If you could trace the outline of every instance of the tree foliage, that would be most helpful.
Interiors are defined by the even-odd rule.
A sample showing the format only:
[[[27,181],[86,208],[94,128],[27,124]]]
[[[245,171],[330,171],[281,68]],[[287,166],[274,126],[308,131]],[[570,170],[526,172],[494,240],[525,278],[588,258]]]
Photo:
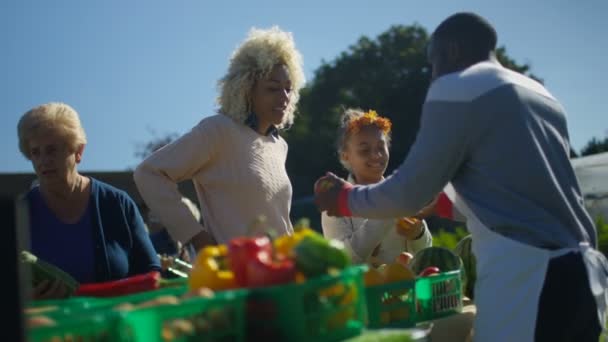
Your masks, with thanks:
[[[146,142],[138,144],[136,148],[135,155],[137,158],[142,160],[144,159],[157,150],[170,143],[176,139],[179,135],[176,133],[168,133],[160,135],[153,131],[152,130],[153,138]]]
[[[596,154],[604,152],[608,152],[608,137],[607,137],[602,140],[595,137],[594,137],[582,148],[581,152],[581,156],[584,156]]]
[[[293,184],[295,198],[312,194],[313,182],[328,170],[344,176],[345,172],[338,161],[335,143],[339,117],[345,107],[358,107],[364,109],[376,109],[379,114],[390,118],[393,123],[393,140],[389,165],[389,172],[403,161],[413,143],[419,127],[421,110],[430,80],[430,69],[426,59],[426,47],[430,36],[423,27],[415,24],[410,26],[394,25],[374,39],[363,36],[353,45],[331,62],[324,62],[315,72],[312,81],[302,90],[298,116],[294,125],[286,134],[290,149],[287,164],[287,169]],[[498,58],[504,66],[522,73],[529,73],[529,66],[519,64],[506,55],[506,48],[502,47],[497,50]]]

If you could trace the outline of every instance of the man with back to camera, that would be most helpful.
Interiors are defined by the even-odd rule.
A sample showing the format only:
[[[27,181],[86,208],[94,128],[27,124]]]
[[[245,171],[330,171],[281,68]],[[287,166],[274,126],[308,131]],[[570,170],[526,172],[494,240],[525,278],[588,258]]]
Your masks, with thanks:
[[[495,55],[497,36],[494,27],[483,18],[473,13],[457,13],[444,20],[432,34],[427,53],[432,69],[432,82],[424,104],[419,133],[405,161],[392,175],[376,185],[355,187],[330,173],[315,182],[315,203],[331,216],[355,216],[378,218],[413,215],[444,189],[458,210],[467,217],[467,226],[474,238],[473,249],[477,259],[475,341],[597,341],[606,318],[608,263],[603,255],[597,251],[597,233],[592,220],[584,207],[582,195],[569,159],[570,148],[564,108],[539,82],[500,66]]]

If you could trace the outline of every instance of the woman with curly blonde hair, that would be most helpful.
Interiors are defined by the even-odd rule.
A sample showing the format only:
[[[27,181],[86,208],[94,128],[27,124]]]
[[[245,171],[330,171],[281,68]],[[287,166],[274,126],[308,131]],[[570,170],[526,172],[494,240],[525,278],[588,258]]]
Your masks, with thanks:
[[[143,198],[152,211],[156,213],[174,239],[184,243],[191,242],[197,250],[208,244],[228,242],[233,237],[246,235],[249,225],[262,215],[266,218],[268,226],[283,234],[291,234],[293,230],[289,217],[292,189],[285,167],[288,146],[278,132],[292,124],[300,90],[304,83],[301,55],[296,48],[291,34],[275,27],[266,30],[253,28],[246,39],[233,53],[227,73],[219,82],[218,113],[202,120],[192,130],[148,157],[135,170],[134,179]],[[189,178],[193,181],[200,204],[203,226],[193,216],[190,211],[182,202],[176,184]]]

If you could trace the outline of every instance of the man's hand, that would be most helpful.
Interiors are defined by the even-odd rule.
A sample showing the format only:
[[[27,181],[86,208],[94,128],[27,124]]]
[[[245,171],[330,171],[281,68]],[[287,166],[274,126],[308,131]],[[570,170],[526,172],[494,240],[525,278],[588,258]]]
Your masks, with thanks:
[[[338,209],[338,197],[343,188],[352,187],[351,184],[338,177],[332,173],[328,172],[327,174],[316,181],[314,187],[315,199],[314,201],[320,212],[326,211],[329,216],[341,216]]]

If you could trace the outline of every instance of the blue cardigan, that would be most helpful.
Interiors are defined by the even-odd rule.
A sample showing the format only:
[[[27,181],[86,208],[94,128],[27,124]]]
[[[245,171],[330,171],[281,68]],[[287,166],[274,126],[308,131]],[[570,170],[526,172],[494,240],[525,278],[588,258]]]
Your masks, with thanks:
[[[160,262],[147,232],[141,215],[135,203],[127,193],[101,181],[91,178],[90,206],[89,210],[94,250],[95,282],[100,282],[119,279],[160,269]],[[32,190],[26,195],[28,209],[31,202]],[[67,251],[70,246],[63,246]],[[61,250],[62,246],[58,246],[58,250]]]

